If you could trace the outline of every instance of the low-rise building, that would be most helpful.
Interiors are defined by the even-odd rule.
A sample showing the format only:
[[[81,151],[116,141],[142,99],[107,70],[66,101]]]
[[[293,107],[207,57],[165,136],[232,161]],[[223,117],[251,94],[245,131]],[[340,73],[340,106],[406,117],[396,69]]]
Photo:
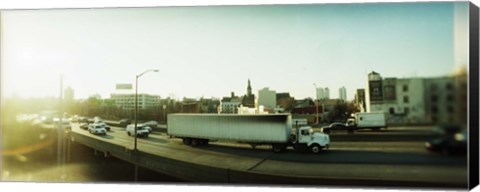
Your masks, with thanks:
[[[130,94],[126,93],[124,94],[111,94],[111,99],[114,100],[116,107],[118,107],[126,110],[130,110],[135,108],[135,94]],[[161,103],[160,101],[161,97],[156,95],[142,94],[138,94],[138,109],[146,109],[154,107],[159,107]]]
[[[440,77],[418,78],[419,77],[409,78],[382,78],[377,72],[373,72],[368,75],[367,88],[365,92],[366,108],[368,112],[374,112],[381,111],[388,114],[387,119],[388,123],[398,123],[400,124],[411,123],[415,124],[420,123],[451,123],[466,124],[466,73]]]

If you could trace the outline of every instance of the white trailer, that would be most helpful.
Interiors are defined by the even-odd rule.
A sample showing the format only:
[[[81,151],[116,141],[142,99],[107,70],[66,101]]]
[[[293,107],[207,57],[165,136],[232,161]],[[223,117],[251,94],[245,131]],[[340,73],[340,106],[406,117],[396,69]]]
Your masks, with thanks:
[[[356,129],[368,129],[377,130],[381,128],[387,128],[386,120],[384,112],[363,112],[359,113],[354,113],[353,118],[349,118],[347,121],[347,126],[353,126],[355,130]]]
[[[209,141],[216,140],[237,141],[235,142],[247,143],[254,147],[258,145],[271,145],[274,152],[280,152],[284,150],[289,146],[296,148],[309,148],[312,152],[316,153],[320,152],[322,148],[328,148],[330,140],[328,135],[321,133],[314,133],[310,127],[306,126],[299,128],[295,131],[292,131],[292,119],[290,114],[168,114],[168,120],[167,133],[172,137],[181,138],[184,144],[193,146],[206,145]]]

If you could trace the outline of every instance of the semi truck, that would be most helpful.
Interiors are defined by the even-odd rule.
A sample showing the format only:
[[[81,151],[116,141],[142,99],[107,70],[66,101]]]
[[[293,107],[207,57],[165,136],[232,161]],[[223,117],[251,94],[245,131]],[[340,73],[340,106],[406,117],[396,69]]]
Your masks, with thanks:
[[[368,129],[377,130],[381,128],[387,128],[386,120],[384,112],[358,112],[360,113],[356,113],[352,114],[352,118],[349,118],[346,123],[346,126],[355,130],[362,129]]]
[[[206,145],[211,141],[219,141],[223,140],[249,144],[254,148],[259,145],[271,145],[273,152],[278,153],[284,151],[290,146],[296,149],[307,149],[314,153],[318,153],[323,149],[329,147],[330,139],[327,134],[314,132],[310,126],[292,127],[292,119],[290,114],[180,114],[168,114],[167,133],[171,138],[181,138],[185,145],[195,146]]]

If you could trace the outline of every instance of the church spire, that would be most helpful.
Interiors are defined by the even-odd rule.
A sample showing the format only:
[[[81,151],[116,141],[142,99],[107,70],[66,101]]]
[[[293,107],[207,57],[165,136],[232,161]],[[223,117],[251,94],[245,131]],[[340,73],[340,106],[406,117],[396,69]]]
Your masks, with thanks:
[[[247,95],[249,98],[252,94],[251,86],[250,81],[250,79],[248,79],[247,94]]]

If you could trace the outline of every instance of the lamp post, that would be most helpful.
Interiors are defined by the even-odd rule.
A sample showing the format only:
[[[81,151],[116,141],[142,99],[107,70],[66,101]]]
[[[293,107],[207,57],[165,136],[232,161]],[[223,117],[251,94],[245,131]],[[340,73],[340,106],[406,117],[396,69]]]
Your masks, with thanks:
[[[319,124],[319,120],[318,111],[319,113],[318,108],[318,89],[315,83],[313,83],[313,84],[315,88],[315,94],[316,92],[314,103],[315,101],[316,111],[316,123],[317,125]]]
[[[136,152],[137,148],[137,122],[138,104],[138,78],[145,74],[146,73],[151,71],[156,72],[160,71],[156,69],[149,69],[138,75],[136,75],[136,84],[135,89],[136,87],[135,94],[135,105],[134,122],[135,120],[134,127],[134,149]]]
[[[165,124],[167,120],[166,119],[167,115],[166,114],[166,110],[167,106],[164,104],[163,105],[164,120]]]

